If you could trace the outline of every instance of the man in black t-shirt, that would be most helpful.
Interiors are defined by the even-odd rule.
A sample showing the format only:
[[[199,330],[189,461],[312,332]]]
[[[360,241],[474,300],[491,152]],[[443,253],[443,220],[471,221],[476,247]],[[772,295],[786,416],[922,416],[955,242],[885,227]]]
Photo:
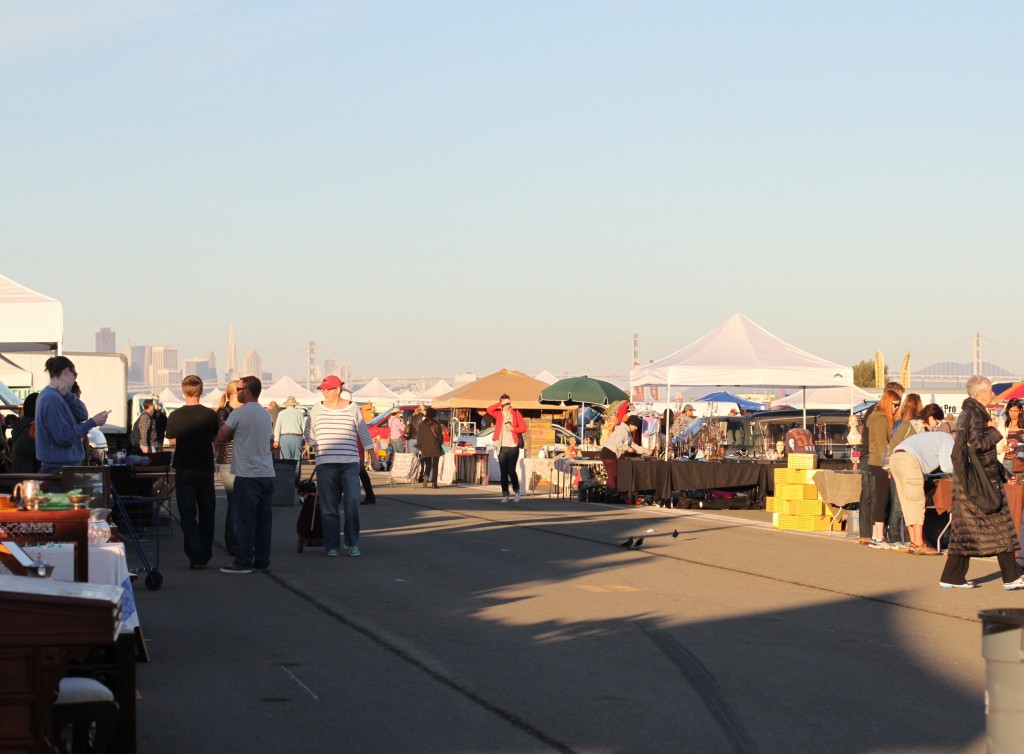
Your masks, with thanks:
[[[194,375],[188,375],[181,382],[185,405],[171,413],[167,420],[167,437],[174,448],[173,466],[175,470],[175,491],[184,543],[184,549],[192,570],[204,570],[212,554],[215,518],[215,503],[213,442],[218,432],[219,422],[216,412],[199,404],[203,389],[202,379]]]

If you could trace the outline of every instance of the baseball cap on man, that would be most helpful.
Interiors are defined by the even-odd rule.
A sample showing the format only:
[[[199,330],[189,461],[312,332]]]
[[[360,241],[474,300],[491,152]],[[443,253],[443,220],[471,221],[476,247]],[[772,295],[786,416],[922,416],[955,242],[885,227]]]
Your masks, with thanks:
[[[318,390],[338,388],[340,389],[344,384],[340,379],[340,378],[334,375],[327,375],[317,387]]]

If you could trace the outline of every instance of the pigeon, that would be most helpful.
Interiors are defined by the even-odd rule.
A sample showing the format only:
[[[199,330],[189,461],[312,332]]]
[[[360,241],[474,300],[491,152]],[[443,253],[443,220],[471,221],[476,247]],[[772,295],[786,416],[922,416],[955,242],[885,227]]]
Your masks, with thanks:
[[[642,538],[637,539],[633,545],[634,550],[635,549],[641,547],[644,541],[644,537],[640,537]]]
[[[621,544],[620,547],[627,548],[632,547],[634,543],[634,540],[631,536],[629,539]]]
[[[671,536],[675,539],[676,538],[678,538],[679,534],[678,530],[674,530]]]

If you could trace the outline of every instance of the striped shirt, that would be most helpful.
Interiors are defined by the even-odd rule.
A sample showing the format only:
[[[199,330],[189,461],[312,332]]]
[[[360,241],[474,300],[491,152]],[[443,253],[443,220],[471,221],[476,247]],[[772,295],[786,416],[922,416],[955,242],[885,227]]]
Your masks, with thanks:
[[[308,445],[315,445],[317,449],[315,461],[317,465],[324,463],[352,463],[361,461],[359,441],[366,448],[373,448],[373,442],[358,406],[354,403],[343,409],[330,409],[319,403],[313,406],[305,423],[304,437]]]

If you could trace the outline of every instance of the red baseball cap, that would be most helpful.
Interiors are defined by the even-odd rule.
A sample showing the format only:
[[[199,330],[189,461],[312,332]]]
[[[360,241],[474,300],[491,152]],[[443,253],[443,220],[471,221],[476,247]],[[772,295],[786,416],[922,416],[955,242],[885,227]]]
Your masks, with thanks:
[[[337,388],[340,389],[344,384],[339,377],[333,375],[329,375],[322,380],[317,389],[320,390]]]

